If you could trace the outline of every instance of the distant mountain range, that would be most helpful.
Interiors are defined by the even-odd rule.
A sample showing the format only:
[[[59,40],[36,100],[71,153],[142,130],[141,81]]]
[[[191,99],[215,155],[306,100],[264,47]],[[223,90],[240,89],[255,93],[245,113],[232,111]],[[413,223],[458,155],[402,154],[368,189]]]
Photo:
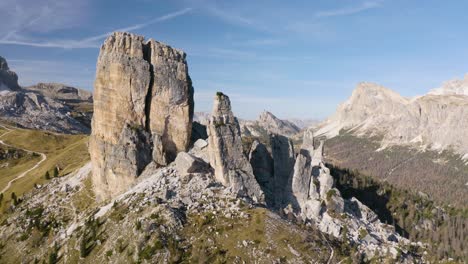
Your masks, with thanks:
[[[440,88],[433,90],[428,95],[412,98],[406,98],[389,89],[374,83],[362,83],[357,86],[349,100],[339,106],[335,114],[319,126],[317,135],[325,135],[331,137],[338,135],[341,130],[349,130],[356,135],[381,136],[380,144],[382,149],[394,145],[406,145],[416,147],[420,149],[443,150],[452,150],[468,159],[468,141],[466,137],[468,133],[468,79],[460,81],[450,81]]]
[[[3,120],[21,127],[48,130],[55,132],[75,134],[89,133],[92,114],[93,98],[91,92],[57,83],[41,83],[27,87],[20,87],[18,84],[18,78],[16,74],[9,69],[6,59],[0,57],[0,118]]]
[[[348,100],[339,106],[335,114],[317,127],[314,135],[328,137],[325,146],[326,159],[335,165],[360,172],[391,183],[403,188],[419,191],[440,202],[455,205],[463,205],[468,198],[468,167],[467,162],[468,152],[468,78],[447,82],[441,88],[435,89],[423,96],[412,98],[406,98],[387,88],[373,83],[360,83]]]

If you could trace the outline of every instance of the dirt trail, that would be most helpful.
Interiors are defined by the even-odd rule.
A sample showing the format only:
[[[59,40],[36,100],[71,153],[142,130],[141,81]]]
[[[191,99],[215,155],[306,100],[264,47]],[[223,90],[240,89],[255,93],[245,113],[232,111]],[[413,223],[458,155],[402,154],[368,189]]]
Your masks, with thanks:
[[[31,153],[35,153],[39,155],[41,155],[41,160],[37,162],[34,166],[18,175],[13,179],[8,182],[7,186],[0,191],[0,193],[3,193],[8,190],[15,181],[24,177],[30,172],[34,170],[40,166],[47,158],[47,157],[44,153],[32,151],[27,149],[25,149],[5,143],[3,140],[0,140],[0,144],[4,145],[8,147],[12,147],[18,149]],[[1,127],[8,131],[4,133],[0,136],[0,138],[2,138],[13,131],[12,129],[0,125],[0,127]]]

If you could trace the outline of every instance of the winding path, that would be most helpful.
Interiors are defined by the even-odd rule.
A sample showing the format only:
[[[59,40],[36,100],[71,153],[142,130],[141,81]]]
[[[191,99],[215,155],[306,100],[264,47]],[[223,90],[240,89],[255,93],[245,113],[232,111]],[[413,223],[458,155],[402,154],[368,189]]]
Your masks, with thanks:
[[[25,151],[29,153],[35,153],[39,155],[41,155],[41,160],[34,165],[34,166],[27,170],[8,182],[7,186],[0,191],[0,193],[3,193],[8,190],[15,181],[24,177],[30,172],[34,170],[39,167],[40,164],[44,162],[47,158],[47,157],[44,153],[32,151],[30,150],[21,148],[16,146],[10,145],[6,143],[2,140],[0,140],[0,144]],[[3,133],[0,137],[1,138],[8,134],[12,132],[13,130],[4,126],[0,125],[3,128],[9,131]]]

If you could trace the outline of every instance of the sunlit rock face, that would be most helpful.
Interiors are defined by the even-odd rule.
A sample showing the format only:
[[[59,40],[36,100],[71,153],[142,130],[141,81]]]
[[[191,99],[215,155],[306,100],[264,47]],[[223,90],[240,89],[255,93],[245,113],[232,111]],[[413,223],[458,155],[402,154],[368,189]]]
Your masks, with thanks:
[[[93,166],[93,182],[98,199],[106,199],[124,191],[133,183],[148,163],[154,160],[158,165],[164,165],[174,160],[178,152],[187,150],[190,141],[193,112],[193,89],[188,72],[185,53],[151,39],[147,41],[142,36],[126,33],[115,33],[109,36],[101,48],[97,66],[94,94],[94,114],[92,124],[92,132],[89,149]]]
[[[219,92],[215,96],[212,116],[207,126],[209,139],[210,164],[215,169],[215,179],[226,187],[230,187],[234,193],[240,196],[246,196],[252,198],[255,202],[264,203],[264,195],[253,173],[252,167],[243,152],[239,124],[231,109],[231,103],[229,97]]]
[[[460,155],[468,157],[468,141],[464,140],[468,131],[468,96],[466,95],[468,79],[466,78],[462,81],[452,81],[445,84],[442,88],[433,90],[428,95],[412,98],[406,98],[389,89],[373,83],[362,83],[358,85],[348,100],[339,106],[335,114],[319,126],[317,134],[332,137],[337,136],[342,129],[349,130],[355,135],[377,136],[382,138],[381,143],[382,148],[394,145],[406,145],[423,148],[428,148],[438,150],[453,150]]]

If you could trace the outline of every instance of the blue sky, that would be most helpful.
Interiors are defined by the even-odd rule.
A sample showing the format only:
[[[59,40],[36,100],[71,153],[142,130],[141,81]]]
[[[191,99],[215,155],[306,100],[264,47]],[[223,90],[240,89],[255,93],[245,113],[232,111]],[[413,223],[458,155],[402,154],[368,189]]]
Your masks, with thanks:
[[[214,94],[218,89],[230,95],[235,114],[243,118],[255,118],[261,110],[269,110],[283,118],[324,118],[333,113],[339,103],[349,97],[356,84],[361,81],[377,82],[406,96],[420,95],[450,79],[462,77],[468,70],[468,30],[467,1],[413,0],[324,0],[317,1],[251,0],[222,1],[206,0],[132,0],[94,0],[0,0],[0,56],[6,57],[12,69],[18,73],[21,86],[42,82],[60,82],[92,90],[96,61],[100,46],[109,32],[125,30],[153,38],[186,51],[188,55],[189,70],[195,87],[196,111],[210,111]]]

